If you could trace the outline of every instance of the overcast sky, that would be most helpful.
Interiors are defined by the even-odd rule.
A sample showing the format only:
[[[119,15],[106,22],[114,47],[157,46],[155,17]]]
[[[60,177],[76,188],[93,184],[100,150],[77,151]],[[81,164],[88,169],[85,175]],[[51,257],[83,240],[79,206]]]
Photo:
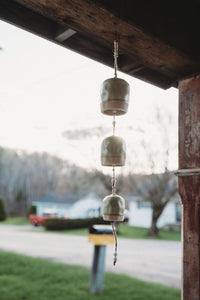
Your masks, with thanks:
[[[0,51],[0,145],[16,149],[23,149],[30,152],[37,151],[44,151],[59,156],[84,167],[103,169],[100,165],[100,146],[103,138],[112,134],[112,118],[100,113],[100,86],[104,80],[113,76],[113,69],[105,66],[31,34],[8,24],[0,21],[0,48],[4,49]],[[144,171],[148,169],[145,152],[141,144],[146,143],[155,155],[157,170],[162,170],[162,155],[155,154],[163,151],[163,141],[160,135],[160,125],[156,118],[156,110],[160,110],[164,124],[167,124],[167,135],[170,141],[170,169],[177,169],[177,126],[178,104],[178,91],[172,88],[165,91],[119,72],[117,76],[128,81],[131,87],[130,102],[128,114],[117,118],[116,134],[122,136],[127,142],[127,164],[123,169],[135,172]],[[172,119],[169,123],[168,116]]]

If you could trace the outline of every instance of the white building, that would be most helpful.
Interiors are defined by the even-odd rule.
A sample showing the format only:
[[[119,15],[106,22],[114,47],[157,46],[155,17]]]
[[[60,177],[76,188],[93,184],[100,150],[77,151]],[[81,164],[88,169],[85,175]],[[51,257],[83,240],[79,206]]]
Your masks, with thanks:
[[[94,217],[98,217],[101,213],[102,200],[95,195],[95,194],[92,193],[85,196],[85,197],[75,202],[71,208],[69,217],[72,218],[83,218]]]
[[[72,205],[71,203],[66,200],[60,199],[59,197],[51,195],[48,195],[32,203],[35,207],[36,205],[36,213],[39,217],[40,216],[46,213],[58,214],[59,216],[68,217],[69,215],[70,209]]]
[[[36,208],[36,214],[40,216],[47,213],[54,214],[56,214],[60,216],[71,218],[81,218],[94,217],[98,217],[101,213],[102,200],[99,198],[94,194],[89,194],[84,197],[76,202],[72,202],[54,195],[48,195],[32,203]]]
[[[137,195],[135,195],[128,198],[129,202],[129,210],[128,214],[129,220],[129,225],[139,227],[143,227],[148,228],[151,226],[152,214],[151,202],[142,201],[141,197]],[[179,198],[175,197],[167,204],[158,220],[158,228],[160,228],[168,224],[180,224],[181,220],[181,207]]]

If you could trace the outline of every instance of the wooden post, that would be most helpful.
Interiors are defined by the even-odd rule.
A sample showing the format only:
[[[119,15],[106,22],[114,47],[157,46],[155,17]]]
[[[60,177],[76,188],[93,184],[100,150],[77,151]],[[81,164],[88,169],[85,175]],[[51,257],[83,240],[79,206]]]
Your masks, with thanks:
[[[200,175],[179,177],[179,192],[182,204],[182,233],[183,253],[182,276],[182,300],[200,300]],[[200,74],[189,78],[179,81],[179,170],[185,169],[200,168]]]
[[[95,245],[94,250],[93,262],[91,275],[90,284],[90,293],[95,294],[101,294],[102,292],[103,286],[104,268],[105,262],[106,246],[104,245],[100,245],[102,246]]]

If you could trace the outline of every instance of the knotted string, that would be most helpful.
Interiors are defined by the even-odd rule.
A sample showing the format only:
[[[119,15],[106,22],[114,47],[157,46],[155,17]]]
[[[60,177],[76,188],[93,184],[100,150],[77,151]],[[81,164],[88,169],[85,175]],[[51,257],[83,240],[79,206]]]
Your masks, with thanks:
[[[114,222],[111,222],[113,232],[115,240],[115,250],[113,260],[113,266],[115,266],[117,261],[117,236],[114,224]]]
[[[118,54],[118,43],[115,39],[114,44],[114,75],[116,79],[117,77],[118,63],[117,64]]]

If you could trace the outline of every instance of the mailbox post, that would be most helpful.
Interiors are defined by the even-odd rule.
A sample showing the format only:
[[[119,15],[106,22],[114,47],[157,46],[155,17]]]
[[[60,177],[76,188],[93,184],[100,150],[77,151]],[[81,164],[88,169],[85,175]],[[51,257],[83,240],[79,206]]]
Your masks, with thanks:
[[[94,251],[92,267],[90,282],[90,293],[93,294],[101,294],[103,289],[104,267],[105,267],[106,245],[108,244],[112,244],[114,243],[114,239],[113,232],[110,226],[107,226],[95,225],[89,229],[89,242],[92,242],[94,245]]]

